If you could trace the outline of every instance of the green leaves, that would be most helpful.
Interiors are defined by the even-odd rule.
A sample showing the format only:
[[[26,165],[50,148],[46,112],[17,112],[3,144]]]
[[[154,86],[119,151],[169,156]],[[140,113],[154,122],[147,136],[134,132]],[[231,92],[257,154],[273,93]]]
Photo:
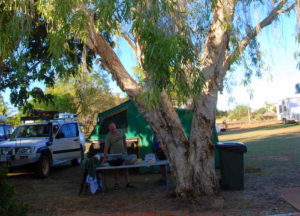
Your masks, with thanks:
[[[157,0],[151,1],[125,0],[74,0],[70,1],[60,0],[38,0],[33,4],[24,5],[33,12],[28,13],[21,4],[13,10],[13,17],[23,22],[28,22],[23,18],[30,14],[33,18],[29,34],[22,38],[22,46],[27,47],[24,52],[17,54],[8,60],[7,64],[12,68],[17,69],[18,73],[6,75],[4,81],[0,82],[0,89],[15,86],[18,81],[24,84],[22,88],[13,88],[14,101],[21,100],[17,105],[23,105],[29,97],[41,95],[39,91],[32,92],[28,88],[30,80],[40,80],[45,81],[46,86],[53,86],[55,75],[60,78],[67,78],[76,74],[81,60],[81,45],[87,41],[88,36],[87,25],[93,23],[98,33],[103,35],[112,46],[113,44],[112,37],[120,32],[120,28],[124,28],[135,36],[141,45],[143,58],[142,70],[147,74],[140,81],[148,89],[152,99],[158,101],[160,92],[165,91],[180,103],[192,97],[195,93],[200,92],[204,82],[202,78],[193,45],[186,33],[174,31],[175,24],[172,18],[176,12],[176,1],[161,1]],[[31,41],[39,41],[40,48],[36,46]],[[9,44],[14,50],[21,46],[19,42],[16,48]],[[9,35],[15,35],[8,28]],[[186,24],[185,17],[181,23]],[[14,1],[10,1],[12,8]],[[152,85],[149,90],[149,82]],[[16,95],[22,93],[22,97]],[[90,57],[89,62],[94,58]],[[39,28],[44,25],[44,29]],[[89,56],[94,56],[91,52]],[[41,35],[36,34],[40,31]]]
[[[30,34],[31,30],[32,19],[29,15],[33,14],[29,1],[23,0],[14,0],[16,1],[11,0],[3,1],[5,0],[0,0],[0,58],[3,59],[10,55],[12,50],[15,49],[18,43],[22,36]],[[27,14],[22,13],[27,11]]]
[[[148,100],[158,100],[160,92],[165,91],[172,97],[176,99],[178,103],[184,103],[193,96],[193,94],[199,93],[204,82],[199,69],[198,60],[193,46],[185,32],[177,32],[173,30],[175,27],[171,17],[175,11],[174,4],[168,4],[167,2],[153,1],[152,4],[148,2],[144,3],[138,2],[134,13],[133,32],[139,40],[139,42],[142,48],[143,62],[143,69],[147,74],[147,78],[151,84],[149,94],[145,93]],[[184,23],[184,19],[180,21]]]
[[[7,174],[7,170],[2,164],[0,167],[0,215],[11,216],[26,216],[29,208],[29,206],[21,202],[18,202],[16,198],[15,197],[15,189],[13,185],[8,181]]]

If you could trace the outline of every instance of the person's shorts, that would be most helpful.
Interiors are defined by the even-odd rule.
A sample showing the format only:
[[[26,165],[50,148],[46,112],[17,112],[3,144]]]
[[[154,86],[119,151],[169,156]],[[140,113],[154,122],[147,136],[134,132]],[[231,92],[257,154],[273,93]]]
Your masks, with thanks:
[[[156,150],[155,153],[157,159],[160,160],[166,160],[167,159],[163,151],[161,150]]]

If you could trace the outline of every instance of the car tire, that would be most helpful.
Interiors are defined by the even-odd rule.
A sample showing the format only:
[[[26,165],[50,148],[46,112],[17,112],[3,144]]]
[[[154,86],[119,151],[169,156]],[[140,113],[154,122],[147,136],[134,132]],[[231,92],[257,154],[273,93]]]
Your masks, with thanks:
[[[84,154],[81,146],[81,148],[80,152],[81,150],[80,157],[72,160],[71,162],[72,166],[80,166],[84,158]]]
[[[50,158],[48,154],[42,154],[39,160],[36,164],[34,171],[36,176],[39,178],[45,178],[49,177],[50,173],[51,166],[51,162]]]

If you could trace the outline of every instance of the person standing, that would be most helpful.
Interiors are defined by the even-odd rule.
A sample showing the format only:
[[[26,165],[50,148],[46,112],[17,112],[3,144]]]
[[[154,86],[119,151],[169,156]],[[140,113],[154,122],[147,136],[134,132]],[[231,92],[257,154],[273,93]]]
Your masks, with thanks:
[[[110,122],[108,126],[109,132],[106,137],[105,142],[104,153],[103,162],[104,164],[107,160],[107,154],[110,149],[110,154],[120,154],[127,155],[126,144],[126,138],[124,134],[121,130],[117,129],[116,125],[114,122]],[[126,183],[126,187],[131,188],[135,187],[130,183],[128,169],[125,169],[124,171]],[[117,189],[119,188],[119,184],[118,180],[119,172],[117,169],[114,174],[115,184],[114,188]]]

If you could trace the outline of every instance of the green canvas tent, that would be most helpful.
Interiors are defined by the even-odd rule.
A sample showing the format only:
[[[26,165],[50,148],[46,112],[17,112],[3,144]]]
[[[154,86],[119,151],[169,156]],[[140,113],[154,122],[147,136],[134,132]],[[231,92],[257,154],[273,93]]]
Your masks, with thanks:
[[[152,147],[153,133],[151,128],[142,115],[138,112],[137,108],[134,103],[130,100],[129,100],[115,107],[103,112],[98,115],[97,122],[89,138],[91,140],[105,140],[105,137],[108,132],[108,123],[112,122],[116,123],[117,127],[124,130],[126,138],[130,140],[134,140],[138,142],[138,157],[144,158],[145,154],[152,153]],[[176,109],[177,112],[182,123],[185,132],[188,137],[190,133],[193,114],[192,110],[184,109]],[[216,166],[219,166],[218,152],[215,152]],[[213,139],[214,143],[218,142],[217,132],[215,131]]]

